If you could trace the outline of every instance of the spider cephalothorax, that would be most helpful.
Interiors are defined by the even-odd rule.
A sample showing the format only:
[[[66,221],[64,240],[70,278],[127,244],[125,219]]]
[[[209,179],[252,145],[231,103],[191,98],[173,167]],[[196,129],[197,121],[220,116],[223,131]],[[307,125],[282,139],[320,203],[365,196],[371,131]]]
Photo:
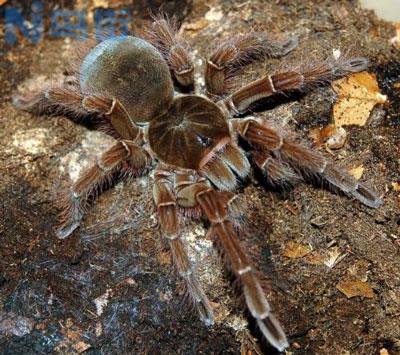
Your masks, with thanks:
[[[294,89],[303,90],[353,72],[364,70],[368,64],[365,58],[333,59],[301,69],[265,76],[235,91],[231,91],[231,79],[244,65],[267,56],[281,56],[296,47],[297,41],[293,38],[277,41],[263,33],[254,32],[236,37],[217,46],[209,57],[205,70],[206,96],[195,94],[180,94],[174,87],[174,82],[188,91],[194,86],[194,69],[185,43],[165,17],[156,19],[144,39],[131,36],[118,36],[89,46],[77,65],[70,69],[68,78],[62,86],[46,88],[28,97],[16,99],[17,106],[34,111],[67,111],[80,117],[97,115],[103,129],[117,139],[116,143],[97,159],[97,163],[83,174],[73,185],[66,196],[58,236],[66,239],[79,225],[89,199],[94,196],[118,174],[134,176],[142,175],[154,168],[154,182],[153,195],[162,232],[168,242],[179,274],[185,280],[188,292],[202,319],[207,324],[213,324],[213,313],[189,260],[179,229],[179,211],[191,215],[201,213],[210,223],[208,236],[214,239],[221,248],[230,269],[240,282],[247,306],[266,338],[280,351],[289,345],[279,323],[272,314],[253,266],[240,245],[235,226],[238,208],[234,208],[236,181],[248,175],[252,163],[263,172],[269,182],[276,185],[291,184],[306,177],[317,177],[333,187],[353,196],[369,207],[378,207],[381,203],[375,192],[366,187],[319,152],[297,142],[292,135],[264,119],[247,116],[250,105],[261,98]],[[238,137],[246,144],[247,153],[239,144]]]
[[[189,169],[200,170],[212,157],[214,152],[223,147],[231,140],[229,128],[225,116],[219,107],[211,101],[203,97],[196,95],[183,95],[176,97],[169,111],[161,119],[152,121],[149,126],[148,134],[150,146],[160,160],[171,165]]]

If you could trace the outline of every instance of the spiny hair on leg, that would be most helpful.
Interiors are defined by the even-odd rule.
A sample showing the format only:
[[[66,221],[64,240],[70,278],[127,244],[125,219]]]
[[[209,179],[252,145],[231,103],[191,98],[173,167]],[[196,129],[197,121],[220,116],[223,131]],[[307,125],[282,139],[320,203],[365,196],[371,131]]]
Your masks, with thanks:
[[[175,17],[170,17],[166,14],[161,12],[156,15],[155,14],[151,14],[153,21],[152,25],[143,33],[144,37],[152,43],[164,56],[168,56],[169,52],[169,48],[174,44],[175,38],[178,34],[178,25],[177,21]]]
[[[79,225],[90,203],[105,189],[113,185],[115,180],[115,174],[120,168],[120,163],[106,174],[102,174],[96,165],[91,168],[84,173],[73,186],[70,191],[63,195],[59,202],[61,211],[59,217],[60,225],[57,232],[57,236],[61,239],[63,239],[70,235]]]
[[[36,90],[34,90],[25,96],[17,96],[13,97],[13,102],[14,106],[34,114],[40,114],[45,113],[52,116],[59,115],[63,115],[67,116],[74,121],[77,121],[82,118],[88,116],[89,113],[81,106],[81,93],[74,87],[66,87],[55,84]]]
[[[209,159],[207,163],[201,170],[204,175],[220,190],[225,191],[233,191],[236,187],[238,182],[238,178],[244,178],[249,174],[250,168],[250,164],[242,149],[235,145],[229,143],[213,154],[213,156]]]
[[[330,57],[323,61],[317,61],[305,64],[305,65],[296,69],[304,76],[304,82],[303,86],[308,88],[315,87],[326,84],[332,81],[348,75],[354,73],[366,70],[369,63],[368,59],[361,57],[351,57],[341,56],[338,58]]]
[[[282,40],[278,39],[263,31],[251,30],[246,34],[237,35],[230,39],[224,39],[213,44],[210,56],[207,62],[206,75],[206,85],[209,92],[213,95],[220,96],[225,94],[232,89],[235,78],[244,67],[255,61],[264,59],[267,57],[276,57],[285,55],[295,48],[298,44],[297,38],[292,36]]]

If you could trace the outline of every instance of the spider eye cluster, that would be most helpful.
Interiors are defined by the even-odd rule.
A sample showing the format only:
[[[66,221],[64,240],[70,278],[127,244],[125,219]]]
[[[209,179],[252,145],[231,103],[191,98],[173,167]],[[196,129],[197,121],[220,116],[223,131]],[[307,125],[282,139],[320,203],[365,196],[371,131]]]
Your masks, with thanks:
[[[84,59],[80,68],[80,83],[83,94],[91,95],[95,94],[118,99],[126,110],[133,122],[147,122],[160,115],[169,108],[173,99],[174,90],[169,68],[161,54],[153,45],[142,39],[131,36],[117,36],[105,40],[98,44]]]
[[[149,126],[149,140],[151,148],[156,154],[158,158],[166,163],[183,168],[192,169],[198,169],[205,165],[217,150],[222,147],[230,141],[230,134],[228,125],[225,117],[219,107],[209,100],[203,97],[195,95],[184,95],[176,97],[168,113],[158,119],[151,122]]]

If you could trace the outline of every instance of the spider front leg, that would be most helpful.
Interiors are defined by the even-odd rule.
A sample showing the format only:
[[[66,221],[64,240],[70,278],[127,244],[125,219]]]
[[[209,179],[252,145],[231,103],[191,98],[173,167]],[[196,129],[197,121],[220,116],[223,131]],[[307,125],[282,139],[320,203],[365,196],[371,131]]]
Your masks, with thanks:
[[[238,36],[230,40],[225,41],[215,48],[207,61],[205,76],[206,87],[209,94],[218,96],[226,94],[230,89],[232,78],[240,69],[254,61],[262,59],[267,56],[272,57],[277,57],[284,56],[297,47],[298,42],[296,37],[290,37],[284,40],[278,40],[264,32],[252,32],[252,33]]]
[[[105,116],[109,122],[106,122],[112,131],[116,131],[116,135],[124,139],[134,140],[138,137],[140,132],[138,128],[131,120],[123,105],[116,99],[112,99],[102,96],[96,95],[84,96],[82,102],[82,106],[89,112],[95,112]]]
[[[57,236],[61,239],[68,237],[79,225],[90,200],[94,198],[106,188],[112,184],[115,174],[121,171],[128,171],[134,175],[139,175],[150,165],[150,158],[147,152],[130,141],[122,140],[103,153],[94,165],[83,173],[80,177],[72,186],[70,190],[62,200],[62,204],[63,210],[60,216],[61,227],[57,230]]]
[[[80,92],[77,87],[54,87],[38,91],[25,98],[16,98],[13,103],[18,107],[31,112],[41,113],[49,109],[59,112],[67,111],[78,116],[84,116],[92,113],[96,113],[107,118],[101,123],[106,127],[106,131],[117,138],[132,140],[136,138],[139,132],[137,126],[132,123],[125,109],[118,100],[109,98],[95,94],[91,95],[85,95]]]
[[[18,96],[13,98],[13,104],[20,109],[38,114],[41,114],[50,111],[57,113],[63,113],[67,112],[79,117],[87,115],[88,111],[82,106],[82,101],[83,97],[77,86],[71,86],[67,87],[61,86],[56,86],[54,87],[44,88],[24,96]]]
[[[228,97],[221,101],[233,115],[246,112],[253,103],[263,98],[279,93],[292,90],[303,90],[314,86],[320,84],[326,83],[355,72],[359,72],[365,70],[369,64],[367,58],[340,58],[338,59],[331,59],[321,63],[317,63],[297,70],[288,71],[271,75],[267,75],[262,78],[251,83],[238,90]]]
[[[177,205],[173,189],[173,182],[169,180],[174,176],[170,173],[163,170],[157,170],[153,192],[154,200],[157,207],[159,221],[162,233],[168,242],[172,255],[174,263],[179,274],[185,282],[188,293],[194,305],[197,309],[201,319],[206,325],[212,325],[214,321],[213,318],[213,313],[206,295],[201,287],[187,253],[185,245],[180,237],[178,224]]]
[[[229,213],[230,205],[235,197],[234,193],[216,191],[203,181],[198,181],[179,189],[178,195],[179,200],[185,203],[195,203],[200,206],[205,215],[211,224],[208,234],[221,248],[230,268],[240,282],[247,306],[251,314],[255,319],[263,334],[272,345],[281,351],[288,347],[288,342],[281,326],[278,321],[271,312],[271,308],[265,296],[264,292],[256,275],[256,272],[241,246],[233,224],[229,219]]]
[[[254,119],[240,120],[239,119],[232,122],[235,128],[243,138],[258,150],[256,157],[256,162],[262,170],[268,174],[274,180],[279,183],[280,178],[288,180],[297,176],[311,176],[318,177],[327,182],[331,185],[354,197],[364,204],[370,207],[375,208],[379,207],[382,203],[376,192],[370,189],[360,182],[347,172],[337,167],[334,163],[317,151],[297,142],[292,138],[279,132],[279,130],[262,120],[258,121]],[[278,175],[274,169],[271,169],[270,164],[280,167],[286,168],[286,171],[281,169]]]
[[[154,17],[154,21],[151,26],[143,36],[162,53],[178,83],[186,88],[191,88],[194,84],[194,67],[188,52],[187,45],[182,37],[178,32],[176,21],[170,19],[164,15],[159,15]]]

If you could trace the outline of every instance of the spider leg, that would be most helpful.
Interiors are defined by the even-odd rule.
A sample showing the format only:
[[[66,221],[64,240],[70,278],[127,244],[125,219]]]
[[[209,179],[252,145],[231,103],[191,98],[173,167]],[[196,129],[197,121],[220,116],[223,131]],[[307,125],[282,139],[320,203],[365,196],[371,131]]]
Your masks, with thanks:
[[[284,56],[297,47],[298,42],[296,37],[290,37],[284,40],[278,40],[264,32],[252,32],[248,34],[237,36],[230,40],[224,41],[216,47],[207,60],[205,75],[206,88],[209,94],[218,96],[226,94],[229,90],[231,86],[233,77],[240,69],[256,60],[262,59],[266,57],[277,57]]]
[[[365,70],[368,64],[367,58],[348,58],[330,59],[320,63],[307,66],[298,70],[287,71],[271,75],[267,75],[241,88],[225,99],[221,101],[234,116],[247,111],[251,104],[263,98],[279,93],[292,90],[303,90],[314,86],[320,84],[326,83],[349,74]]]
[[[94,112],[105,116],[108,120],[104,122],[106,134],[107,132],[107,128],[112,131],[110,133],[116,132],[117,136],[124,139],[133,140],[138,137],[140,132],[139,129],[134,122],[132,122],[128,114],[120,102],[116,99],[107,98],[103,96],[95,95],[91,95],[89,96],[84,96],[82,100],[82,106],[89,112]]]
[[[251,314],[255,319],[263,334],[271,344],[281,351],[288,347],[288,343],[284,332],[278,321],[271,312],[271,308],[265,296],[264,292],[256,275],[256,272],[241,246],[233,224],[228,217],[228,211],[235,196],[232,192],[215,191],[203,180],[199,179],[191,184],[184,185],[179,188],[177,193],[179,201],[189,204],[195,203],[200,206],[209,221],[211,225],[207,234],[216,241],[221,247],[231,269],[241,284],[247,306]]]
[[[217,152],[213,156],[199,171],[203,175],[216,186],[219,190],[228,191],[233,191],[237,185],[238,181],[236,175],[237,175],[241,178],[245,178],[248,174],[250,170],[250,164],[244,152],[235,143],[231,142],[224,146],[221,150]]]
[[[131,173],[135,171],[137,176],[142,173],[149,165],[150,161],[150,157],[143,149],[136,145],[131,141],[122,140],[117,143],[99,157],[94,165],[83,173],[79,178],[72,186],[69,192],[62,199],[62,212],[60,216],[61,225],[57,232],[57,236],[61,239],[66,238],[78,227],[90,200],[94,198],[106,188],[112,184],[116,173],[129,167]]]
[[[32,112],[37,114],[41,114],[49,111],[57,114],[66,113],[70,113],[78,117],[87,116],[88,112],[82,105],[82,95],[77,86],[58,86],[40,89],[25,96],[14,97],[13,102],[15,106],[26,111]]]
[[[48,87],[32,92],[25,96],[18,96],[13,98],[13,102],[16,107],[39,114],[43,113],[50,110],[54,113],[63,113],[68,112],[82,117],[88,114],[81,105],[81,95],[79,85],[79,76],[80,66],[83,60],[86,56],[99,42],[94,39],[89,39],[81,43],[76,47],[64,73],[65,77],[63,86]]]
[[[97,95],[83,95],[75,85],[68,87],[53,87],[36,92],[25,98],[16,98],[13,103],[18,107],[31,112],[41,113],[49,110],[49,109],[58,113],[69,112],[79,116],[86,116],[91,113],[96,113],[105,117],[101,122],[100,129],[101,129],[117,138],[121,138],[131,140],[137,137],[139,130],[135,124],[131,122],[128,114],[118,100],[112,99]]]
[[[182,36],[178,32],[178,27],[176,23],[173,19],[169,19],[166,15],[161,14],[154,17],[154,21],[151,26],[143,35],[147,41],[148,41],[152,44],[162,53],[178,83],[185,88],[191,88],[194,84],[194,67],[189,55],[187,47],[188,47]]]
[[[195,271],[190,261],[183,241],[180,237],[178,224],[177,205],[173,189],[173,183],[169,180],[171,173],[161,170],[157,170],[153,192],[154,200],[158,210],[159,221],[162,232],[168,242],[176,268],[179,274],[185,282],[189,296],[197,309],[201,319],[206,325],[212,325],[214,321],[213,318],[213,313],[208,300],[196,276]]]
[[[280,159],[273,156],[271,152],[266,150],[262,151],[254,150],[252,153],[253,159],[255,163],[265,175],[268,181],[272,185],[281,186],[283,187],[292,185],[301,179],[297,173],[286,163]]]
[[[276,128],[264,121],[259,122],[253,119],[246,120],[236,120],[236,128],[241,136],[256,148],[261,149],[261,156],[266,156],[266,152],[281,164],[287,164],[300,176],[312,176],[320,178],[327,182],[331,185],[354,197],[364,204],[370,207],[375,208],[379,207],[382,203],[376,192],[355,179],[352,175],[336,166],[333,162],[321,154],[321,153],[295,141],[292,137],[283,135]],[[285,179],[289,176],[285,173]]]

